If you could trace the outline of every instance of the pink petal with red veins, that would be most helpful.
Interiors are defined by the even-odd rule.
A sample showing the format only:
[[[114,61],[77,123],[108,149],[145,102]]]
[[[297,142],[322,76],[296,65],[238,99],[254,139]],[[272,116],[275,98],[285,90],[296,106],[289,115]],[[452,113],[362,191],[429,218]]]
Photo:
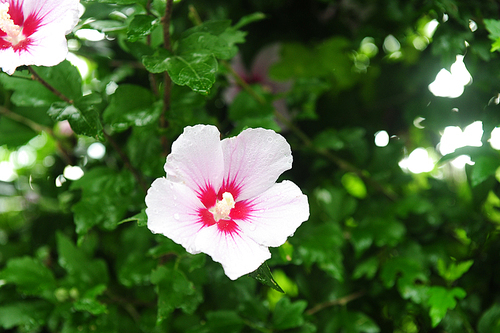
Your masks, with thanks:
[[[220,139],[220,134],[218,130],[215,126],[198,125],[191,127],[186,127],[183,132],[173,144],[171,153],[167,158],[165,169],[168,179],[174,182],[183,183],[196,192],[200,199],[206,204],[216,199],[209,194],[219,189],[222,183],[222,179],[224,170],[223,156]]]
[[[243,233],[258,243],[267,246],[277,247],[286,242],[288,236],[292,236],[298,227],[309,218],[309,208],[307,196],[302,193],[299,187],[290,181],[284,181],[273,186],[265,192],[252,199],[248,200],[251,208],[246,218],[238,219],[235,217],[236,222]]]
[[[201,252],[196,249],[195,243],[199,230],[205,227],[205,222],[200,215],[201,210],[206,209],[192,190],[183,184],[172,182],[164,178],[160,178],[155,180],[148,191],[145,201],[147,206],[146,213],[148,217],[148,228],[155,233],[161,233],[184,247],[189,252],[193,254]]]
[[[235,201],[245,200],[256,196],[270,188],[276,181],[279,176],[285,171],[291,168],[292,162],[292,158],[290,146],[282,136],[271,130],[259,129],[246,129],[236,137],[221,140],[224,157],[224,186],[238,189],[238,195],[233,194]]]
[[[226,232],[216,225],[212,225],[214,226],[203,228],[197,235],[195,248],[199,252],[203,252],[211,256],[213,260],[222,264],[225,273],[230,279],[234,280],[257,269],[263,262],[271,257],[270,253],[267,247],[258,244],[236,228],[230,232]]]
[[[0,66],[2,70],[9,74],[13,73],[17,67],[24,65],[53,66],[61,62],[66,58],[68,51],[65,35],[69,33],[76,25],[79,19],[78,13],[79,0],[37,0],[33,1],[21,0],[9,0],[9,13],[15,24],[19,25],[22,29],[26,39],[15,45],[6,44],[4,40],[0,43]]]
[[[19,2],[22,6],[24,16],[27,22],[30,16],[39,20],[41,24],[40,25],[39,30],[47,29],[57,31],[58,34],[65,35],[71,32],[78,22],[79,16],[78,6],[79,4],[79,0],[36,0],[32,1],[24,0],[11,0],[11,2]]]

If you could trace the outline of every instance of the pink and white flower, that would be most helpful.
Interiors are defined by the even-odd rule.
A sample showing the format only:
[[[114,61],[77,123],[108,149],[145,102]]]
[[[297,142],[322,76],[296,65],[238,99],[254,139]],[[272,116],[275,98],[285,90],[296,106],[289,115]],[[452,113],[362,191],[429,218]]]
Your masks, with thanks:
[[[278,42],[267,46],[258,52],[253,61],[250,70],[246,69],[240,52],[232,59],[231,66],[238,75],[248,84],[261,84],[264,89],[276,95],[282,94],[288,92],[293,85],[293,81],[285,81],[279,82],[274,80],[269,77],[269,72],[271,67],[280,60],[281,45]],[[232,76],[228,76],[229,87],[224,90],[222,95],[226,104],[231,104],[241,90],[241,88]],[[280,98],[273,101],[273,105],[278,112],[287,118],[291,117],[286,102],[285,98]]]
[[[193,127],[186,127],[184,131],[172,145],[172,152],[167,158],[165,169],[167,177],[156,179],[151,186],[146,197],[148,228],[155,233],[160,233],[185,247],[188,252],[194,254],[202,252],[211,256],[214,261],[221,263],[227,276],[233,280],[255,270],[271,256],[268,247],[276,247],[282,245],[309,216],[309,207],[307,198],[293,182],[286,180],[276,184],[277,178],[292,165],[291,148],[285,139],[274,131],[263,129],[246,129],[237,136],[220,140],[220,133],[216,127],[207,125],[197,125]]]
[[[0,0],[0,66],[5,73],[12,74],[18,66],[26,65],[49,66],[56,65],[64,60],[68,51],[67,42],[65,36],[77,25],[79,18],[79,0]]]

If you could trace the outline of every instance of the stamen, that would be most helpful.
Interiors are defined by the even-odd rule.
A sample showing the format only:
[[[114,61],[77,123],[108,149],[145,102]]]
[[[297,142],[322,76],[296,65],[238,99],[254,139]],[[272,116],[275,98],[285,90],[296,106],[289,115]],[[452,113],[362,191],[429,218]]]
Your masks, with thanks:
[[[8,12],[9,10],[9,3],[0,3],[0,29],[8,35],[3,37],[3,38],[9,42],[14,46],[25,40],[26,38],[22,33],[22,28],[15,24]]]
[[[222,196],[223,198],[220,202],[218,199],[214,207],[210,208],[209,211],[213,214],[215,222],[216,221],[217,222],[222,219],[226,220],[230,220],[231,219],[229,215],[231,211],[231,209],[235,207],[235,202],[233,197],[231,193],[228,192],[224,192]]]

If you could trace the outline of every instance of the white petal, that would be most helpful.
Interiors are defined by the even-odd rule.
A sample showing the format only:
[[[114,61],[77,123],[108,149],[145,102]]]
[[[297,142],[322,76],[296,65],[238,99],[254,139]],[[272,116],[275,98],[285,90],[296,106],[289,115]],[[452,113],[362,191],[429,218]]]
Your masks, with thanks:
[[[205,227],[197,234],[196,243],[196,249],[197,251],[206,253],[211,256],[213,260],[222,264],[225,273],[230,279],[234,280],[244,275],[254,271],[265,261],[271,257],[270,253],[267,247],[258,244],[244,234],[235,232],[227,234],[218,230],[216,224],[209,227]]]
[[[15,71],[17,67],[22,65],[23,63],[18,60],[19,57],[15,54],[12,48],[10,48],[6,49],[0,50],[0,66],[4,72],[5,72],[10,75],[12,75]]]
[[[155,233],[161,233],[184,247],[189,252],[193,254],[200,253],[195,250],[194,243],[198,232],[202,227],[198,214],[198,210],[204,207],[193,191],[183,184],[174,183],[164,178],[160,178],[155,180],[148,191],[145,199],[147,207],[146,212],[148,219],[148,228]]]
[[[285,243],[287,237],[291,236],[301,224],[309,218],[309,206],[307,196],[302,193],[299,187],[290,181],[284,181],[281,183],[276,184],[268,190],[255,198],[250,200],[252,208],[248,219],[235,221],[243,232],[258,243],[267,246],[277,247]]]
[[[49,35],[42,34],[41,32],[35,32],[31,37],[33,41],[29,46],[27,50],[21,50],[20,52],[16,52],[16,60],[17,66],[25,65],[48,66],[55,66],[64,60],[68,53],[67,41],[64,35],[60,34],[59,37],[57,34]]]
[[[23,13],[25,18],[29,17],[30,14],[36,14],[36,18],[41,18],[41,26],[37,29],[42,30],[47,28],[47,35],[50,30],[57,31],[60,35],[65,35],[72,31],[78,22],[79,18],[79,13],[78,8],[79,4],[79,0],[35,0],[31,1],[23,0],[22,3]]]
[[[184,131],[172,145],[172,152],[168,155],[165,170],[167,173],[167,178],[174,182],[180,182],[184,183],[192,189],[196,191],[211,184],[216,192],[217,192],[222,182],[223,171],[224,169],[219,130],[215,126],[205,125],[197,125],[192,127],[186,127]]]
[[[31,23],[27,20],[35,18],[38,22],[38,27],[35,32],[28,36],[31,41],[29,45],[24,49],[14,52],[12,48],[7,49],[0,51],[0,66],[2,70],[9,74],[13,73],[17,67],[24,65],[51,66],[56,65],[64,60],[68,52],[67,43],[65,36],[75,27],[79,19],[79,0],[47,0],[21,1],[10,0],[11,8],[16,3],[20,3],[26,23]]]
[[[239,195],[235,199],[238,201],[251,198],[269,189],[283,172],[291,168],[292,164],[291,148],[287,142],[282,136],[271,130],[259,128],[245,130],[235,137],[222,140],[222,147],[224,154],[225,175],[224,179],[227,185],[234,182],[234,185],[240,189]]]

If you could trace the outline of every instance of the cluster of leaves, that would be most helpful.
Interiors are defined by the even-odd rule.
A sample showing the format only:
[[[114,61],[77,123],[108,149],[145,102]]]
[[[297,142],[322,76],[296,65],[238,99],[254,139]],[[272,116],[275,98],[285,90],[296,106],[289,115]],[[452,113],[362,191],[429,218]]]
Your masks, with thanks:
[[[0,74],[0,171],[13,164],[17,176],[0,183],[0,332],[16,330],[23,332],[305,332],[496,332],[500,327],[500,285],[498,281],[500,205],[499,152],[489,145],[489,133],[500,124],[498,89],[500,21],[493,17],[500,9],[495,2],[474,3],[464,0],[406,1],[402,0],[362,1],[196,1],[96,0],[82,2],[86,9],[69,45],[81,63],[65,61],[54,67],[19,68],[13,76]],[[283,176],[296,182],[309,197],[311,216],[283,246],[272,250],[272,259],[256,273],[230,282],[219,265],[203,254],[192,255],[162,235],[153,235],[146,227],[144,196],[150,182],[161,176],[169,145],[187,126],[201,123],[217,125],[225,135],[237,134],[242,128],[262,126],[282,132],[292,146],[295,167]],[[462,148],[444,158],[432,173],[412,174],[403,171],[397,163],[416,147],[434,148],[445,125],[465,126],[476,120],[483,121],[483,146]],[[270,79],[291,82],[290,91],[277,95],[258,82],[243,82],[230,63],[239,51],[247,64],[267,43],[281,44],[281,58],[268,72]],[[441,67],[449,67],[457,54],[467,54],[464,61],[475,80],[458,99],[437,98],[426,89]],[[476,164],[466,167],[466,177],[455,177],[446,161],[467,153]],[[386,147],[375,147],[372,135],[384,129],[393,137]],[[232,75],[241,88],[232,102],[224,99],[224,91],[233,84]],[[79,166],[85,173],[76,181],[64,172],[67,166]],[[90,28],[107,36],[98,42],[83,38]],[[98,158],[89,151],[92,145],[101,144],[107,152]],[[287,114],[276,113],[275,102],[285,99]],[[434,19],[439,25],[433,36],[424,27]],[[416,117],[426,118],[417,128],[412,124]]]

